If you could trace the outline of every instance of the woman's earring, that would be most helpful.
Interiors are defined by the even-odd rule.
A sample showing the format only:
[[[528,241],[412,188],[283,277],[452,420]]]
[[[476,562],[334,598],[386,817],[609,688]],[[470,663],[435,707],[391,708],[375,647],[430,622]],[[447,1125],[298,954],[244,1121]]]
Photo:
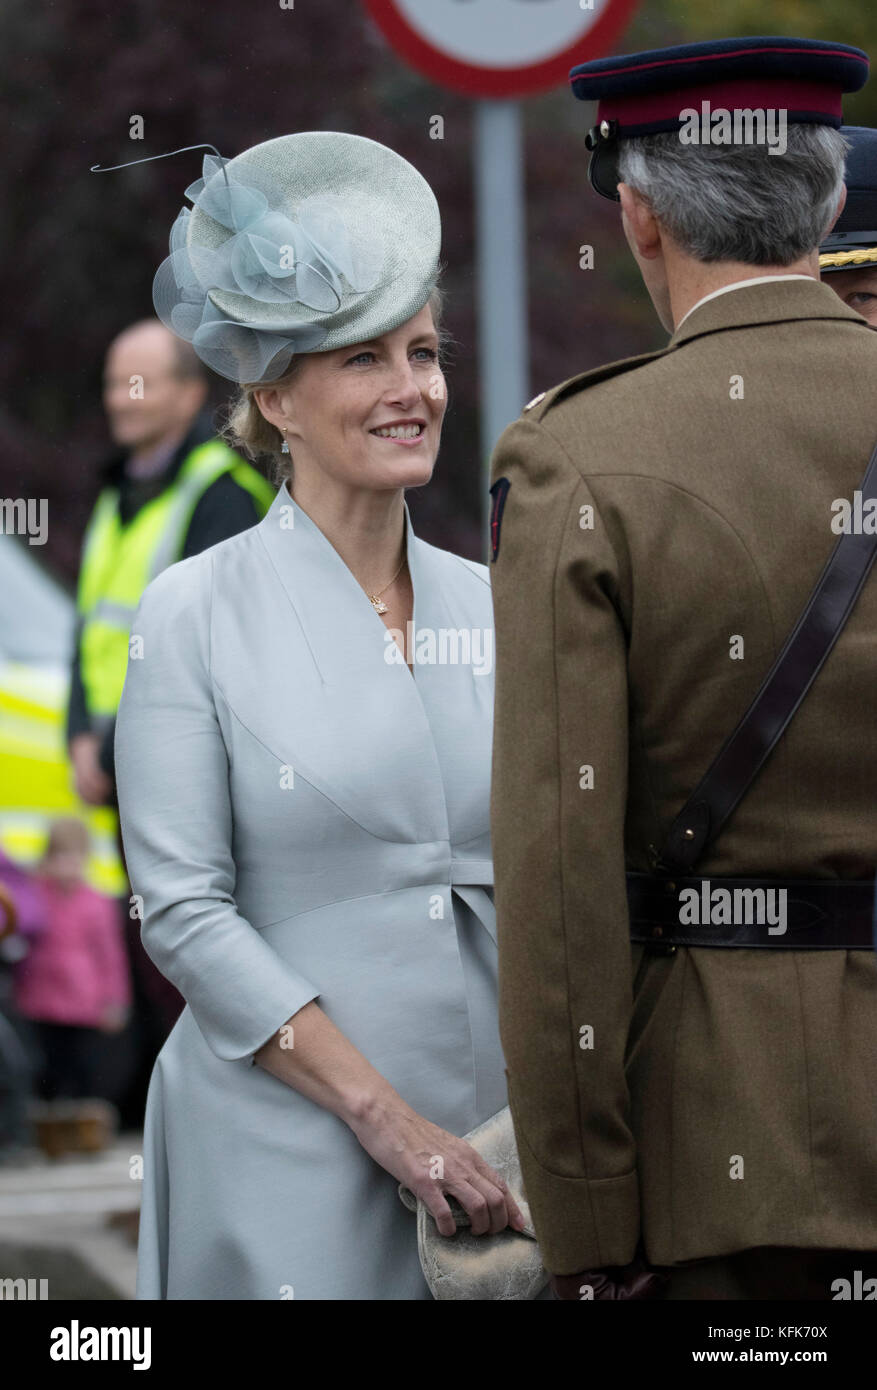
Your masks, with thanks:
[[[284,436],[281,447],[281,454],[288,455],[290,451],[288,443],[285,437],[286,431],[285,428],[282,432]]]

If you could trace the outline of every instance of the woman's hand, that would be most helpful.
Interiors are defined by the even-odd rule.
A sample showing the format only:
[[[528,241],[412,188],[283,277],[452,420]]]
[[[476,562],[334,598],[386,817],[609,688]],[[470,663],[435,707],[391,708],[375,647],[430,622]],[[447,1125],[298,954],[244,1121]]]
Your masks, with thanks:
[[[270,1074],[341,1118],[373,1160],[424,1201],[442,1235],[453,1236],[457,1225],[444,1194],[452,1196],[468,1214],[475,1234],[497,1233],[507,1227],[521,1231],[525,1221],[505,1182],[467,1142],[429,1121],[413,1109],[338,1028],[314,1000],[309,1001],[255,1052],[254,1061]]]
[[[362,1146],[376,1162],[422,1200],[434,1218],[440,1234],[450,1236],[456,1232],[456,1222],[444,1194],[452,1195],[468,1214],[473,1234],[495,1234],[508,1226],[520,1231],[524,1226],[524,1218],[505,1182],[467,1142],[427,1120],[394,1094],[385,1099],[371,1101],[362,1115],[346,1121]]]

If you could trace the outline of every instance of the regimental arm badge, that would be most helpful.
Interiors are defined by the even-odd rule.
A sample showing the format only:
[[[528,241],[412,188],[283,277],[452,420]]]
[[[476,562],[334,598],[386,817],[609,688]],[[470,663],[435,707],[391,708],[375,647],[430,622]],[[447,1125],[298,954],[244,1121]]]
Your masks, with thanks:
[[[490,520],[491,561],[495,562],[498,556],[502,515],[510,485],[509,479],[505,477],[499,477],[490,488],[490,493],[493,499]]]

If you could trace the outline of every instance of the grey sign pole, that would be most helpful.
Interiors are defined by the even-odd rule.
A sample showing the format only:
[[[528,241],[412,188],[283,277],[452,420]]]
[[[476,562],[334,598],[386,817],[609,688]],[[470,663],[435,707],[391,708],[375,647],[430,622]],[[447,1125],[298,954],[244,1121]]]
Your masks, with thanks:
[[[489,461],[492,449],[504,428],[516,418],[529,398],[529,372],[525,242],[524,166],[520,101],[480,100],[475,103],[475,148],[476,258],[482,471],[485,530],[488,515]]]

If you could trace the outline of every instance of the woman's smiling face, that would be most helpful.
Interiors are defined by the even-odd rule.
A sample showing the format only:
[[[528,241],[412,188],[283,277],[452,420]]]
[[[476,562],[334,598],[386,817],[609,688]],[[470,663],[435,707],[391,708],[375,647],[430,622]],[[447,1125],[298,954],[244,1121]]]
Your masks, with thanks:
[[[341,484],[379,490],[421,485],[429,481],[437,457],[446,402],[446,384],[438,359],[438,336],[429,304],[403,325],[371,341],[328,352],[305,355],[288,385],[262,389],[256,397],[264,415],[285,432],[293,463],[293,478],[319,470]]]

